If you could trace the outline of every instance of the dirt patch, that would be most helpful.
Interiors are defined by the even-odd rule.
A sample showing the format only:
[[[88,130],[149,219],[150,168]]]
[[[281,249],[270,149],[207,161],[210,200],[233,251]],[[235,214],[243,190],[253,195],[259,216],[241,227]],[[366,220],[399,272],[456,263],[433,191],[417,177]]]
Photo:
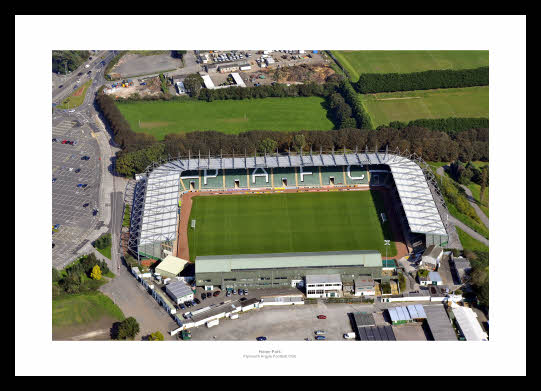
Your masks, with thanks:
[[[75,340],[110,340],[109,332],[112,326],[117,320],[111,317],[104,316],[100,320],[86,324],[58,327],[53,327],[52,332],[52,340],[58,340],[68,341]]]
[[[126,98],[134,94],[138,94],[140,96],[153,96],[161,94],[161,83],[159,77],[155,76],[150,78],[133,80],[134,85],[127,87],[121,87],[111,88],[112,83],[107,85],[107,88],[103,91],[107,94],[109,94],[116,98]],[[144,81],[145,85],[141,85]]]
[[[162,122],[156,121],[158,122],[140,122],[139,127],[142,128],[149,128],[149,129],[157,127],[169,126],[170,125],[175,123],[173,122],[165,122],[167,121]]]
[[[304,64],[296,66],[279,68],[274,71],[273,77],[278,83],[311,82],[322,84],[331,75],[335,73],[329,66],[323,65],[309,65]]]
[[[82,94],[84,90],[84,86],[82,87],[81,87],[74,92],[72,96],[75,97],[82,95]]]
[[[180,217],[177,229],[177,239],[174,245],[174,256],[187,260],[189,260],[188,231],[188,222],[192,206],[192,198],[196,196],[229,195],[237,195],[257,193],[291,193],[337,191],[351,191],[349,190],[362,191],[377,190],[382,192],[384,196],[384,203],[388,218],[391,224],[391,229],[396,243],[397,253],[394,257],[387,257],[382,256],[382,259],[399,259],[409,254],[397,217],[394,210],[389,192],[386,188],[378,186],[368,187],[357,187],[345,186],[340,188],[332,187],[298,189],[258,189],[243,191],[228,190],[218,191],[188,192],[183,194],[181,200],[181,208]]]

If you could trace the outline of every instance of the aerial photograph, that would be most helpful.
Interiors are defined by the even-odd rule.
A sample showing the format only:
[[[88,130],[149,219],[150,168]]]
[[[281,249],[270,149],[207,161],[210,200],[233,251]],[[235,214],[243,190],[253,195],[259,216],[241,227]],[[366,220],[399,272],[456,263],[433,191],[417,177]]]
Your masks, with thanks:
[[[525,375],[526,365],[526,273],[526,201],[526,14],[501,15],[262,15],[183,13],[168,10],[159,15],[128,14],[16,15],[15,20],[15,185],[15,358],[17,375],[108,376],[356,376]]]
[[[369,51],[306,49],[269,50],[238,48],[229,50],[60,50],[52,52],[52,340],[128,340],[427,341],[489,341],[489,51]]]

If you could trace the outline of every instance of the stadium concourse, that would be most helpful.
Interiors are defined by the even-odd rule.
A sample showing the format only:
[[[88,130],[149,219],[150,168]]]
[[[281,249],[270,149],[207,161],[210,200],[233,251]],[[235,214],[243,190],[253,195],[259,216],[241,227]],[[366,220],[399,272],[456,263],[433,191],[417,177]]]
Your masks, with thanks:
[[[399,249],[400,255],[417,246],[439,245],[446,246],[449,240],[448,213],[432,172],[423,160],[414,154],[402,156],[399,151],[394,153],[367,150],[362,152],[297,155],[292,154],[236,157],[189,157],[151,165],[146,172],[136,176],[137,181],[132,211],[129,246],[138,259],[145,257],[161,259],[168,254],[176,254],[188,260],[188,242],[184,232],[188,229],[189,210],[193,196],[239,193],[295,192],[384,189],[386,209],[377,211],[383,225],[390,219],[394,238],[402,238],[405,245]]]

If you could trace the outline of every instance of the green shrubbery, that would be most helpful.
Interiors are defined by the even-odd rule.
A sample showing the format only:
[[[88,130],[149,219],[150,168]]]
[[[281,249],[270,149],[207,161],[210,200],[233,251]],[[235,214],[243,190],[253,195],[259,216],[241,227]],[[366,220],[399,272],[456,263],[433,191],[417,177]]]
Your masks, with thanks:
[[[98,249],[102,250],[109,246],[111,246],[112,240],[111,233],[107,233],[102,235],[94,242],[94,247]]]
[[[361,74],[356,86],[358,92],[365,94],[371,93],[422,90],[444,88],[456,88],[489,85],[489,66],[472,69],[454,70],[431,70],[422,72],[406,73],[369,73]]]
[[[71,72],[75,70],[83,63],[89,58],[90,52],[88,51],[66,50],[60,51],[52,51],[52,71],[56,73],[66,74],[67,72]]]
[[[352,115],[356,122],[356,128],[361,129],[373,129],[373,124],[371,118],[369,114],[364,107],[361,100],[361,96],[355,91],[348,79],[344,79],[340,85],[340,90],[345,100],[351,107],[352,111]]]
[[[489,118],[462,118],[450,117],[452,118],[428,119],[419,119],[407,122],[396,121],[390,122],[387,126],[383,125],[379,126],[378,129],[388,127],[400,129],[415,126],[427,128],[433,130],[442,131],[449,134],[453,134],[470,129],[489,128]]]
[[[67,267],[61,272],[53,268],[52,276],[53,286],[52,293],[54,297],[64,294],[75,294],[93,291],[96,291],[103,283],[103,281],[94,280],[90,278],[93,269],[96,264],[104,275],[110,272],[106,262],[98,260],[94,254],[90,254],[83,257]]]

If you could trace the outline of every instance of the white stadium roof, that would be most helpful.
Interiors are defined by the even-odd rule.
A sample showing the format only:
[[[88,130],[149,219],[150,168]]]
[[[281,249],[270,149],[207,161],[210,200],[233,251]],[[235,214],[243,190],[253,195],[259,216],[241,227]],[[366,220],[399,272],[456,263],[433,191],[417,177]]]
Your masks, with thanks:
[[[235,157],[201,157],[173,160],[155,168],[148,174],[142,216],[142,222],[140,230],[139,246],[158,242],[175,240],[178,211],[178,202],[181,191],[180,178],[182,172],[188,170],[219,169],[231,169],[265,167],[331,166],[342,165],[372,165],[379,164],[388,165],[393,176],[400,199],[411,231],[417,233],[443,235],[447,234],[424,174],[422,170],[416,162],[396,154],[384,153],[362,152],[358,153],[347,153],[296,155],[278,155]]]

